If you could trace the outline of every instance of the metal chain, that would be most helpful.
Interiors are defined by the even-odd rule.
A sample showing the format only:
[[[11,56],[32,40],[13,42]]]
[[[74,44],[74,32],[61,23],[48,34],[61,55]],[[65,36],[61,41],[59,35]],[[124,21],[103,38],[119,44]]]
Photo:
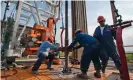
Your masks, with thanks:
[[[116,18],[118,23],[122,23],[123,19],[122,21],[122,16],[118,13],[118,9],[116,9],[116,7],[114,3],[116,1],[113,1],[113,4],[115,15]]]

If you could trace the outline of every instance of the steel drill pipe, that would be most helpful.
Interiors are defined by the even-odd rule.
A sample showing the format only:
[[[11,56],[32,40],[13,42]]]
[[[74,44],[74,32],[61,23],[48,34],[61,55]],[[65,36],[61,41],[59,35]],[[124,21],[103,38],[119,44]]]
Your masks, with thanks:
[[[68,1],[65,1],[65,45],[67,48],[68,44]],[[67,49],[65,49],[65,65],[62,72],[65,73],[71,73],[71,69],[68,68],[68,55],[69,51],[68,53]]]
[[[68,46],[68,1],[65,1],[65,46]],[[65,65],[66,71],[68,68],[68,52],[69,51],[65,50]]]
[[[77,29],[81,29],[86,33],[88,33],[87,24],[86,9],[86,2],[84,1],[71,1],[71,6],[72,20],[72,37],[74,40],[75,36],[75,32]],[[75,50],[73,51],[72,58],[74,59],[78,59],[80,61],[82,54],[83,48],[79,48],[81,49]],[[77,45],[78,47],[78,44]]]

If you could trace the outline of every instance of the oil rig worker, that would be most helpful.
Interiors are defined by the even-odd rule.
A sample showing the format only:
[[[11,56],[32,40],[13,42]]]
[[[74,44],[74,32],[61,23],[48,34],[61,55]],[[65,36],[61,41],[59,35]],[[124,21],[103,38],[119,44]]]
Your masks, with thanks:
[[[94,74],[95,77],[100,78],[101,78],[100,69],[101,71],[101,66],[99,58],[100,53],[99,52],[99,42],[93,37],[87,34],[83,33],[83,30],[77,29],[79,30],[76,30],[75,34],[75,38],[71,44],[67,47],[67,50],[69,50],[73,48],[73,49],[77,49],[82,47],[84,48],[83,53],[81,59],[80,65],[80,69],[82,73],[77,75],[77,76],[81,78],[88,79],[87,73],[88,71],[88,69],[90,65],[91,60],[93,61],[94,65],[94,67],[96,71]],[[73,47],[77,44],[75,43],[79,43],[80,45],[76,47]]]
[[[52,68],[51,67],[52,63],[53,65],[54,55],[55,57],[54,51],[57,51],[57,47],[53,44],[51,43],[53,43],[53,39],[52,38],[48,38],[48,40],[46,40],[41,44],[39,50],[38,48],[37,54],[38,58],[34,65],[32,69],[32,73],[35,74],[39,74],[38,70],[41,65],[41,64],[47,57],[49,60],[49,61],[47,65],[47,69],[52,70],[54,69]]]
[[[116,47],[114,42],[115,36],[116,31],[112,30],[111,31],[109,27],[106,23],[105,25],[105,18],[103,16],[99,16],[97,19],[97,21],[100,25],[96,28],[93,36],[100,42],[100,46],[101,52],[100,58],[102,62],[102,72],[105,73],[105,69],[108,63],[109,57],[111,57],[115,64],[115,65],[121,74],[121,67],[120,58],[118,54],[117,53]]]

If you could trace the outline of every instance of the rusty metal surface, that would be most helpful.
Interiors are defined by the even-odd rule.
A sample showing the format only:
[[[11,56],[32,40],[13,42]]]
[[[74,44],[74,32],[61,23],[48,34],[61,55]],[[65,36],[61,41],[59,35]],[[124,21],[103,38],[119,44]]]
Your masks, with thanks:
[[[79,65],[72,66],[75,68],[72,68],[72,73],[68,74],[64,74],[61,72],[63,67],[62,65],[54,65],[52,66],[56,69],[54,71],[50,71],[46,69],[46,65],[44,64],[40,67],[39,71],[40,73],[39,75],[31,74],[31,67],[30,67],[26,69],[22,69],[22,66],[18,67],[17,68],[18,73],[15,75],[9,77],[3,78],[1,79],[4,80],[85,80],[85,79],[81,79],[76,76],[77,74],[81,73],[79,69],[78,70],[79,66]],[[93,74],[95,72],[93,66],[94,65],[91,65],[89,71],[88,70],[88,75],[90,79],[86,79],[88,80],[120,80],[118,79],[114,79],[118,77],[119,78],[118,74],[113,74],[112,76],[112,72],[118,72],[118,71],[111,69],[113,70],[106,70],[106,73],[104,74],[102,74],[102,78],[99,79],[94,77]],[[133,73],[130,73],[130,78],[133,79]],[[69,65],[70,68],[72,65]],[[3,72],[0,73],[3,75]],[[8,74],[11,72],[6,73]]]

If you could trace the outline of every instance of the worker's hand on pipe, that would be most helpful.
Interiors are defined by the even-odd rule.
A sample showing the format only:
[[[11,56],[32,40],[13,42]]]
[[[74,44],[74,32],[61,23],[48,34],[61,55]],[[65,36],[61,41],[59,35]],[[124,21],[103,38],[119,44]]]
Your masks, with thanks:
[[[68,52],[72,52],[73,50],[73,48],[69,48],[68,45],[66,49]]]
[[[58,51],[66,52],[65,51],[71,52],[72,50],[73,49],[68,49],[68,47],[60,47],[59,46]]]
[[[73,51],[73,47],[72,49],[67,49],[68,52],[72,52]]]
[[[75,47],[74,46],[72,50],[75,50],[77,48]]]
[[[49,53],[55,52],[55,50],[49,50]]]
[[[60,47],[59,46],[58,51],[63,51],[63,53],[66,49],[66,47]]]

